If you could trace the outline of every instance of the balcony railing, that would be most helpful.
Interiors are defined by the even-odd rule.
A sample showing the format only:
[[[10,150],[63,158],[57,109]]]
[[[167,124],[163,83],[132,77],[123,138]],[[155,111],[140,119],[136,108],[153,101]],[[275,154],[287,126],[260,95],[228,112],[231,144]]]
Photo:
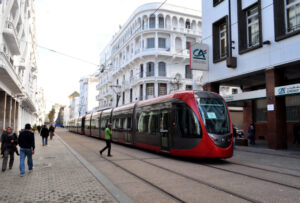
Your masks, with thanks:
[[[18,37],[15,26],[14,25],[11,21],[6,21],[5,26],[3,32],[4,39],[7,41],[7,45],[8,45],[10,50],[13,55],[19,55],[20,53],[20,48],[19,44]]]

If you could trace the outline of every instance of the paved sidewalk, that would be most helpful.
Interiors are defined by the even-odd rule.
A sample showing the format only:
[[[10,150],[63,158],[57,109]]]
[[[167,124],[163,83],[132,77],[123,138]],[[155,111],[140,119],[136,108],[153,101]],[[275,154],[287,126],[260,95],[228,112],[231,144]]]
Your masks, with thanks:
[[[27,162],[26,165],[26,173],[24,177],[20,177],[19,172],[19,156],[15,156],[15,162],[12,170],[7,170],[4,172],[0,172],[0,202],[117,202],[113,197],[98,181],[79,161],[58,138],[56,135],[52,141],[48,140],[48,145],[43,147],[41,144],[41,137],[36,133],[35,135],[36,147],[35,154],[33,157],[34,168],[32,173],[28,173]],[[0,165],[2,165],[2,160],[0,157]]]

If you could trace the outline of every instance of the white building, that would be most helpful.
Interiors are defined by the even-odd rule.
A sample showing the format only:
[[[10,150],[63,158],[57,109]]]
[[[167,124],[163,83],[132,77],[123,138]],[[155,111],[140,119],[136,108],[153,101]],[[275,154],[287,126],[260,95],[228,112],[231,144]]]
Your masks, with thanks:
[[[16,131],[24,127],[25,123],[37,124],[40,116],[37,114],[36,97],[38,93],[37,88],[37,69],[36,58],[37,54],[35,21],[34,0],[1,0],[0,3],[0,134],[5,126],[12,126]]]
[[[72,93],[69,97],[70,101],[69,112],[70,118],[67,120],[74,118],[78,118],[80,113],[79,103],[80,101],[80,97],[79,93],[75,91],[75,92]]]
[[[117,105],[121,105],[137,101],[160,96],[169,93],[173,91],[189,89],[202,89],[202,72],[198,71],[191,71],[189,67],[189,52],[187,44],[197,42],[201,40],[201,15],[200,11],[179,7],[172,5],[166,4],[159,8],[162,3],[148,3],[137,8],[118,32],[113,37],[111,41],[103,51],[100,60],[99,84],[96,86],[99,93],[97,97],[100,109],[116,106],[118,96],[120,99]]]
[[[286,147],[293,142],[294,137],[295,127],[300,124],[300,37],[300,0],[295,0],[291,1],[285,0],[214,0],[212,1],[202,1],[203,31],[203,42],[209,45],[209,72],[208,77],[205,77],[205,89],[217,92],[220,92],[220,86],[235,86],[241,88],[243,93],[230,95],[225,97],[230,106],[244,106],[244,129],[247,131],[248,126],[253,122],[256,129],[256,139],[266,140],[270,148],[278,149]]]
[[[98,77],[94,75],[92,75],[85,77],[81,78],[80,83],[80,99],[79,104],[80,112],[80,116],[83,116],[93,111],[98,105],[98,103],[96,99],[97,93],[96,86],[98,83]]]

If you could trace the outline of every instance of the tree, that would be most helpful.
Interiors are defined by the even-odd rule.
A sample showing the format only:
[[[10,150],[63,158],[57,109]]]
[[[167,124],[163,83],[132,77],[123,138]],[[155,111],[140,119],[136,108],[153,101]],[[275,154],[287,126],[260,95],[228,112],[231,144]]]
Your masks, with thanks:
[[[54,108],[53,107],[49,113],[48,112],[48,117],[50,122],[53,122],[54,120],[55,113],[56,113]]]

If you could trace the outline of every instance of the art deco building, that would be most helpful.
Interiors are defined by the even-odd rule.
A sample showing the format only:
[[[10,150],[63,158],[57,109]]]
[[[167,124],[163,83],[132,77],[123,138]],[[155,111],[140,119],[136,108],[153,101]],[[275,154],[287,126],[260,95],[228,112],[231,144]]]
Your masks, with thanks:
[[[160,7],[161,3],[150,3],[138,7],[115,35],[107,46],[102,52],[100,62],[99,83],[96,88],[99,92],[97,98],[99,105],[98,109],[102,109],[115,106],[117,105],[117,100],[119,106],[140,100],[143,100],[167,94],[174,91],[189,89],[202,89],[202,71],[191,71],[189,65],[189,42],[193,43],[201,41],[201,13],[198,11],[167,4]]]

